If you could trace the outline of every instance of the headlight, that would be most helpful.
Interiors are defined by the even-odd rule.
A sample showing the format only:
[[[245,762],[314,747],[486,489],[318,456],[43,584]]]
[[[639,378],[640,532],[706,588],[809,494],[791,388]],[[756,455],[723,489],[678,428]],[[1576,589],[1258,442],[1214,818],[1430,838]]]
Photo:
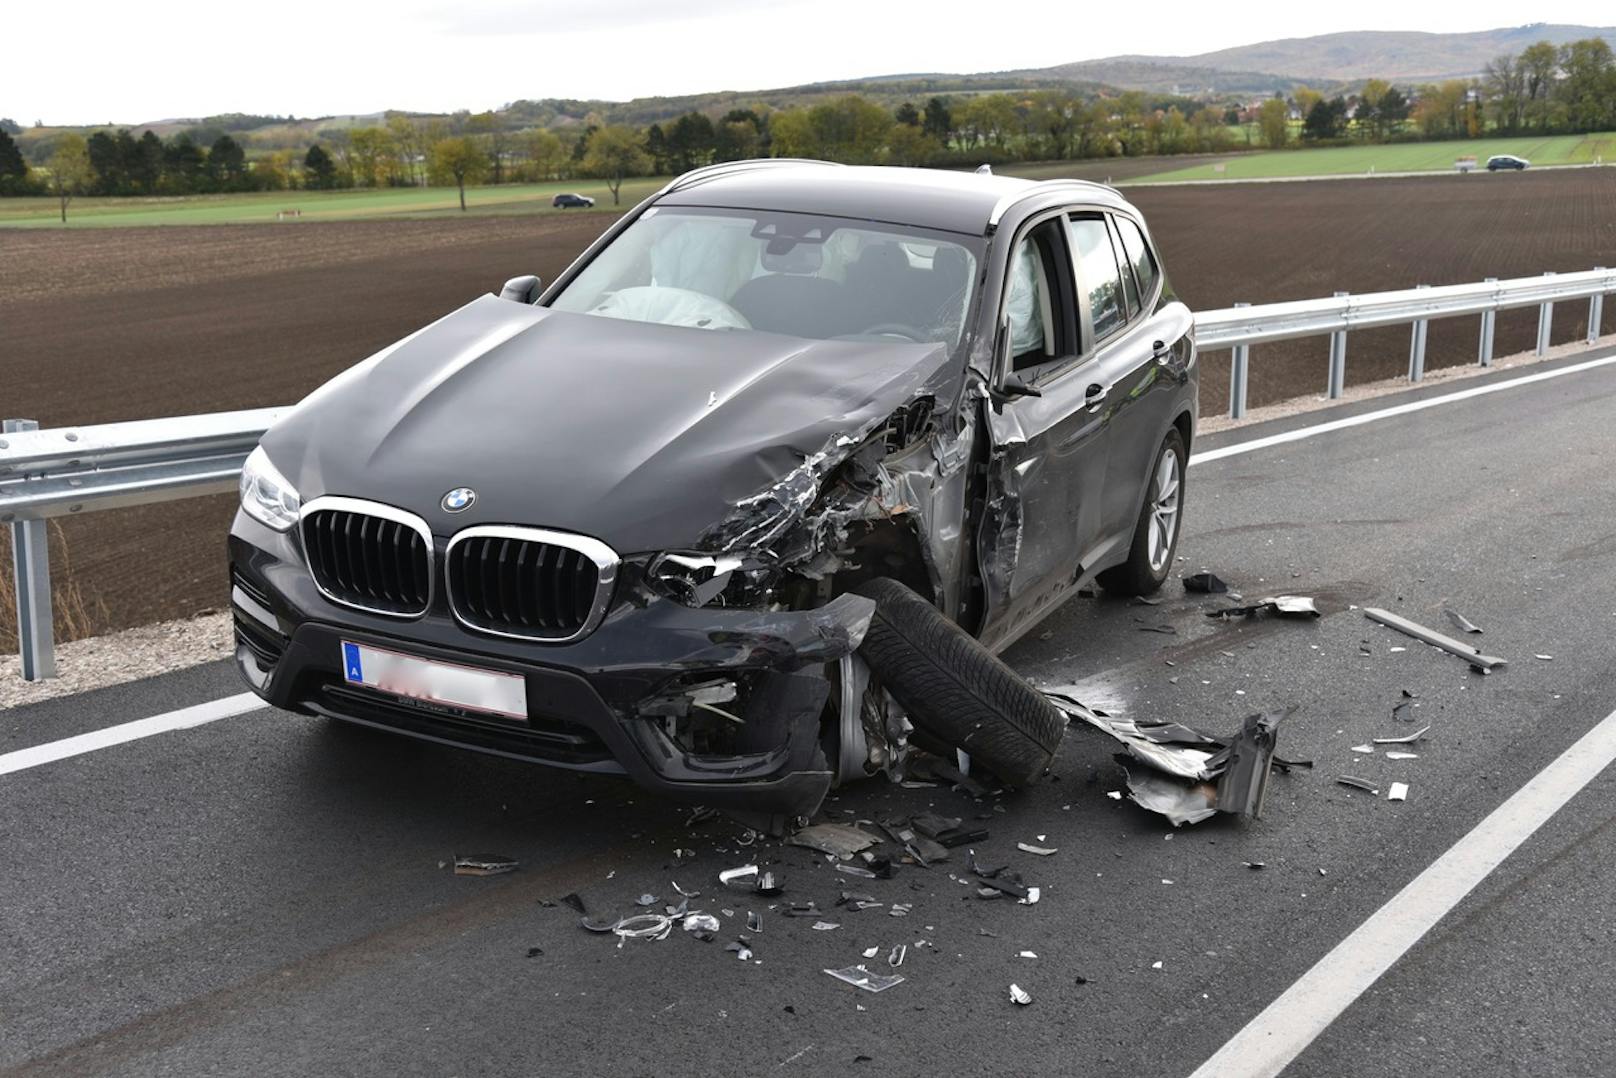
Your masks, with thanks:
[[[301,504],[300,495],[274,467],[260,446],[250,454],[243,467],[240,482],[241,506],[249,516],[275,531],[286,532],[296,524]]]
[[[653,589],[666,597],[692,607],[718,606],[725,607],[755,606],[764,601],[777,570],[772,563],[745,555],[685,553],[665,553],[653,558],[647,571],[647,580]]]

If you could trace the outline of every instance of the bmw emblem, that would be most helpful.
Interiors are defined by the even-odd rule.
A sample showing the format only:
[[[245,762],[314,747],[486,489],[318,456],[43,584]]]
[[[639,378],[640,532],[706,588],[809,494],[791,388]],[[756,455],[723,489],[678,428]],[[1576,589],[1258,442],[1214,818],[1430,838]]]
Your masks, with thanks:
[[[443,497],[440,504],[445,511],[451,513],[457,513],[465,511],[473,505],[477,496],[474,489],[467,487],[457,487],[446,493]]]

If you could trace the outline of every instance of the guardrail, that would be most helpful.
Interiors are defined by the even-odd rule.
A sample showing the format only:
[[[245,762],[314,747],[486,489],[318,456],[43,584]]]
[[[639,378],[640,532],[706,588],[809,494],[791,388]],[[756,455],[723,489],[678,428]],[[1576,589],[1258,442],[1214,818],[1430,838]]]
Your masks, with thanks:
[[[54,676],[52,613],[45,522],[54,517],[228,491],[236,485],[243,462],[270,425],[288,409],[272,408],[42,431],[30,420],[6,420],[0,438],[0,522],[11,526],[22,673],[30,681]],[[1588,344],[1597,340],[1604,294],[1616,291],[1616,272],[1600,268],[1586,272],[1397,291],[1230,308],[1196,314],[1197,341],[1201,352],[1231,350],[1230,416],[1245,416],[1251,348],[1263,343],[1322,335],[1330,336],[1327,395],[1336,399],[1344,390],[1348,332],[1398,324],[1412,325],[1408,377],[1416,382],[1423,378],[1427,324],[1431,318],[1481,315],[1478,361],[1483,367],[1492,363],[1494,318],[1499,310],[1539,306],[1536,354],[1548,351],[1554,304],[1589,299]]]

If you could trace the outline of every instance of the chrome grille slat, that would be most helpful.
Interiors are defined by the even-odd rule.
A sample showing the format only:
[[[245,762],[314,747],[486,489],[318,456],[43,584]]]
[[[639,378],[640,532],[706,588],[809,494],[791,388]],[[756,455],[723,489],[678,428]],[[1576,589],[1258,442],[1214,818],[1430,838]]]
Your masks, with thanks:
[[[402,617],[419,617],[430,607],[432,586],[430,530],[420,518],[388,506],[356,499],[328,496],[312,500],[301,513],[300,527],[305,557],[317,587],[328,598],[340,604],[380,614]]]

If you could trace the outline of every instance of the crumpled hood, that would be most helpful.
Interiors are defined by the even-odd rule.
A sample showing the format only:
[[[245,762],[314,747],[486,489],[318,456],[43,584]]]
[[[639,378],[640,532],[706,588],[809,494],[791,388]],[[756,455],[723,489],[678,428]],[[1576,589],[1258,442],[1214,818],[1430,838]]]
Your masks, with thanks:
[[[442,536],[474,523],[529,524],[595,536],[624,554],[691,547],[742,500],[758,495],[843,434],[867,430],[926,388],[947,394],[949,353],[942,345],[892,342],[812,341],[772,334],[665,327],[522,305],[484,295],[344,373],[311,395],[264,437],[263,448],[307,501],[324,494],[366,498],[417,512]],[[464,485],[477,490],[476,503],[466,512],[448,515],[438,504],[446,491]]]

